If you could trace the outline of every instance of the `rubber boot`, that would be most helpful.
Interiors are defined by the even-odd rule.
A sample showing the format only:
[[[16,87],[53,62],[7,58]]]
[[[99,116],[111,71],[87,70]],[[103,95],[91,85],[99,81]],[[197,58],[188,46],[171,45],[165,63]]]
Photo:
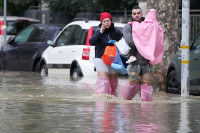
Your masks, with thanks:
[[[118,96],[117,92],[118,82],[118,78],[109,78],[109,79],[111,86],[111,95],[113,95],[117,97]]]
[[[142,84],[141,87],[141,100],[144,101],[152,101],[153,99],[153,87],[146,84]]]
[[[105,93],[110,94],[111,92],[111,87],[109,79],[106,77],[98,76],[97,79],[96,83],[95,92],[97,94],[107,94]]]
[[[128,82],[124,83],[124,84],[120,86],[119,91],[122,96],[125,100],[131,100],[134,96],[135,98],[135,96],[137,93],[139,88],[139,84],[130,85],[129,82]]]

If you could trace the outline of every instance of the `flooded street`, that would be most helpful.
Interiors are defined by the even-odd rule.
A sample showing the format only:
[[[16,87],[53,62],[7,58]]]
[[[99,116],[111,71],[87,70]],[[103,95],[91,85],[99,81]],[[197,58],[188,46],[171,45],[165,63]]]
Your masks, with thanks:
[[[200,107],[200,96],[191,96],[186,99],[182,99],[179,95],[167,94],[164,92],[154,92],[154,102],[141,102],[139,94],[137,94],[136,98],[132,100],[123,100],[121,96],[117,98],[115,97],[94,95],[93,90],[96,81],[96,77],[85,77],[77,81],[71,80],[69,76],[63,75],[53,75],[46,77],[41,77],[38,73],[22,72],[0,72],[0,133],[23,133],[21,132],[30,133],[34,132],[47,133],[170,133],[174,132],[181,133],[187,133],[189,132],[200,133],[200,117],[199,113]],[[127,81],[122,77],[119,81],[119,85]]]

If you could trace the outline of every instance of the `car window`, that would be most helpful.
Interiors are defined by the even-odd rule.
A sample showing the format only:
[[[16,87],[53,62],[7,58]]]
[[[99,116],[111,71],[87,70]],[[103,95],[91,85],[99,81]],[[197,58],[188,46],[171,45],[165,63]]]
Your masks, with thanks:
[[[61,29],[57,29],[49,31],[54,33],[49,35],[51,36],[47,36],[49,37],[46,39],[50,40],[48,39],[53,40],[54,40],[61,31]]]
[[[20,31],[29,25],[33,23],[34,22],[24,21],[7,21],[7,29],[6,27],[7,31],[7,35],[15,35]]]
[[[74,25],[74,28],[71,36],[69,42],[69,44],[81,44],[81,43],[83,32],[82,28],[78,25]]]
[[[17,35],[14,40],[15,43],[23,43],[27,41],[30,35],[34,29],[34,27],[29,27],[27,28]]]
[[[193,49],[199,49],[200,47],[200,33],[196,38],[193,44]]]
[[[86,38],[87,38],[88,30],[84,29],[82,35],[80,44],[85,44]]]
[[[45,29],[43,28],[35,28],[34,33],[33,31],[27,42],[43,42],[41,41],[45,39],[43,39],[45,36]]]
[[[59,36],[57,40],[56,41],[56,46],[64,46],[68,44],[69,36],[70,38],[70,33],[73,27],[74,26],[69,26],[65,28]]]

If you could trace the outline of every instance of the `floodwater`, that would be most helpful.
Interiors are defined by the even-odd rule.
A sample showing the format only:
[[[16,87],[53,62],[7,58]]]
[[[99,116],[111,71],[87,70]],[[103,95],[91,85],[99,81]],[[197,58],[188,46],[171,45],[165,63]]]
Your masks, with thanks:
[[[154,102],[141,102],[138,94],[134,100],[123,100],[120,94],[118,98],[105,95],[103,96],[93,94],[93,89],[95,85],[96,77],[84,77],[77,81],[73,81],[67,75],[58,75],[43,77],[36,73],[24,72],[0,72],[0,133],[36,133],[34,132],[41,133],[177,133],[187,133],[191,132],[198,133],[200,132],[200,117],[199,113],[200,107],[200,96],[191,96],[186,99],[180,97],[180,95],[167,94],[164,92],[154,92]],[[126,78],[120,78],[119,84],[126,82]]]

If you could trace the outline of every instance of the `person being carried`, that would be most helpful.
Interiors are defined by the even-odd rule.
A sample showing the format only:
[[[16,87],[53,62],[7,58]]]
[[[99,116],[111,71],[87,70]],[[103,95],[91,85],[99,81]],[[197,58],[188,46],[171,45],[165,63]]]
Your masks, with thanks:
[[[98,94],[108,94],[112,95],[117,96],[118,77],[118,73],[113,69],[112,69],[110,65],[106,65],[102,59],[106,46],[110,46],[111,44],[107,43],[111,40],[119,41],[122,37],[122,33],[114,27],[114,24],[112,23],[112,19],[111,15],[107,12],[104,12],[100,14],[100,18],[101,24],[100,22],[99,27],[100,29],[96,31],[89,41],[90,45],[96,46],[95,47],[95,57],[94,62],[98,75],[95,88],[95,93]]]

